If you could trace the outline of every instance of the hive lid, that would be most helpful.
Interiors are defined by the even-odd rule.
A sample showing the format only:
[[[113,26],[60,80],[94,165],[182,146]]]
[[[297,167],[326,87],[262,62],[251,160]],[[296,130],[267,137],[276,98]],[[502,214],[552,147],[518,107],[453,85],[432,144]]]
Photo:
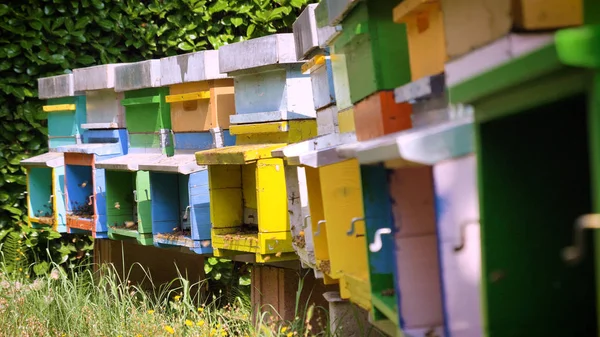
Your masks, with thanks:
[[[309,57],[312,51],[316,49],[319,45],[315,12],[316,4],[309,4],[302,13],[301,13],[293,24],[293,32],[295,44],[296,56],[297,60],[303,60]]]
[[[273,65],[291,63],[297,63],[293,34],[288,33],[286,34],[275,34],[240,42],[222,46],[219,50],[219,63],[221,72],[228,73],[256,68]]]
[[[395,166],[400,162],[404,165],[418,164],[425,165],[432,165],[440,161],[467,155],[474,151],[473,116],[468,116],[449,121],[435,125],[398,132],[367,141],[341,146],[337,150],[342,157],[356,157],[361,164],[375,164],[396,161]]]
[[[174,156],[168,157],[164,156],[152,162],[143,163],[139,165],[139,169],[156,172],[187,174],[185,175],[208,169],[206,168],[208,167],[197,164],[195,154],[175,154]]]
[[[38,97],[41,99],[45,99],[66,97],[70,97],[75,95],[74,90],[74,85],[73,74],[63,74],[65,75],[60,75],[42,78],[38,78]]]
[[[97,168],[102,168],[111,170],[128,171],[138,171],[140,166],[144,164],[151,163],[161,159],[164,155],[156,153],[129,153],[129,154],[108,159],[97,162],[96,165]]]
[[[115,68],[125,65],[126,64],[107,64],[77,69],[73,69],[74,85],[74,91],[87,91],[94,90],[111,89],[115,87]]]
[[[20,164],[24,166],[37,167],[44,167],[53,168],[57,167],[64,166],[64,157],[63,153],[55,152],[50,152],[43,154],[26,159],[21,161]]]
[[[67,153],[95,154],[96,155],[115,155],[121,153],[121,144],[117,143],[94,143],[90,144],[81,144],[60,146],[56,149],[58,152]]]
[[[164,58],[160,59],[161,85],[163,86],[183,83],[203,81],[216,79],[227,78],[226,74],[220,73],[219,62],[219,51],[215,50],[207,50]]]
[[[394,90],[395,102],[400,103],[408,102],[429,97],[433,95],[442,95],[445,90],[445,77],[443,73],[437,75],[425,77],[412,82],[397,88]]]
[[[241,165],[253,162],[260,159],[271,158],[273,150],[286,146],[288,144],[282,143],[278,144],[259,144],[239,145],[200,151],[195,154],[197,163],[200,165],[219,165],[234,164]]]
[[[311,167],[319,167],[333,164],[347,159],[339,156],[336,150],[336,146],[356,141],[356,136],[354,132],[349,132],[341,134],[336,133],[320,136],[312,139],[297,143],[272,151],[273,157],[284,157],[289,165],[303,165]]]
[[[126,64],[115,68],[115,91],[119,92],[146,88],[161,87],[161,77],[160,60],[147,60],[139,62]]]

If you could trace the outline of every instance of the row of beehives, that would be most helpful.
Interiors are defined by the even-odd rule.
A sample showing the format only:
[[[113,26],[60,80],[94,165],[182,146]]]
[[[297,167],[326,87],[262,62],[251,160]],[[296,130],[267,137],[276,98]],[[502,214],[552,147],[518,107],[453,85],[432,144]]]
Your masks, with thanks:
[[[75,69],[72,74],[40,80],[40,98],[48,98],[50,153],[24,161],[28,168],[30,219],[33,224],[51,224],[60,230],[92,232],[97,238],[135,238],[141,243],[167,247],[184,246],[198,253],[225,256],[252,254],[259,264],[298,258],[328,284],[339,283],[341,296],[370,311],[373,322],[390,334],[429,335],[480,336],[484,330],[507,331],[526,329],[536,335],[559,335],[555,331],[579,331],[588,317],[575,309],[559,328],[540,313],[556,305],[544,300],[528,315],[523,304],[502,287],[513,260],[528,260],[504,254],[498,249],[480,253],[495,246],[479,235],[479,208],[486,208],[486,196],[478,196],[475,171],[473,105],[478,123],[533,106],[532,97],[544,103],[539,91],[527,96],[505,93],[507,89],[555,71],[566,76],[555,56],[561,45],[548,30],[582,24],[581,0],[537,2],[533,1],[381,0],[322,0],[319,5],[310,5],[295,22],[293,34],[279,34],[221,47],[218,51],[202,52],[131,64]],[[540,293],[536,288],[513,282],[508,283],[519,297]],[[565,290],[542,295],[561,303],[576,295]],[[552,255],[569,240],[561,231],[563,242],[553,241]],[[505,208],[495,218],[516,223]],[[479,144],[478,152],[499,150]],[[482,266],[488,269],[489,276],[480,277]],[[563,38],[566,50],[576,49]],[[529,269],[519,265],[514,273]]]

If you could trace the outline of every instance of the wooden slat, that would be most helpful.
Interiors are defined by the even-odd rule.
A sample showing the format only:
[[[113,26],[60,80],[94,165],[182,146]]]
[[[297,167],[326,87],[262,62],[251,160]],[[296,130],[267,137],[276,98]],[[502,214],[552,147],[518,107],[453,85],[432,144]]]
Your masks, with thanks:
[[[179,102],[190,101],[206,99],[210,99],[211,95],[210,96],[210,91],[201,91],[197,92],[193,92],[184,94],[170,95],[166,96],[165,99],[166,103]]]
[[[43,111],[45,112],[49,112],[68,111],[75,111],[76,109],[76,105],[74,104],[58,104],[56,105],[47,105],[43,106]]]
[[[325,64],[326,60],[326,56],[322,55],[318,55],[312,58],[307,62],[302,65],[301,70],[302,73],[305,74],[309,73],[315,70],[319,67]]]
[[[149,104],[156,104],[160,103],[161,98],[157,94],[157,96],[144,97],[134,98],[130,98],[124,99],[121,101],[121,105],[126,106],[140,105]]]
[[[198,152],[196,154],[196,160],[199,166],[200,165],[238,164],[239,165],[248,163],[260,159],[271,158],[272,156],[271,152],[275,149],[285,146],[285,142],[278,144],[268,144],[246,145],[233,146],[229,147],[212,149]]]
[[[233,125],[230,126],[230,135],[249,134],[279,133],[289,131],[289,125],[287,121],[282,121],[280,122],[261,123],[255,124]]]

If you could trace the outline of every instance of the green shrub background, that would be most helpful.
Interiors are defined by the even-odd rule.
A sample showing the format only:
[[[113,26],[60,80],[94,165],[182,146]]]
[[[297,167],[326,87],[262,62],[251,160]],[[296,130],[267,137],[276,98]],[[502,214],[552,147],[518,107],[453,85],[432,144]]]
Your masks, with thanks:
[[[129,62],[168,56],[206,49],[216,49],[224,44],[279,32],[291,32],[292,24],[305,5],[314,0],[67,0],[34,0],[28,1],[16,1],[0,5],[0,241],[4,245],[2,251],[9,268],[30,270],[39,273],[45,272],[48,266],[44,262],[51,258],[57,262],[74,264],[81,260],[93,246],[89,238],[60,235],[47,231],[24,228],[26,224],[25,194],[26,184],[25,172],[19,163],[23,159],[43,153],[47,150],[46,114],[41,109],[43,102],[37,99],[37,78],[64,73],[71,69],[101,64]]]

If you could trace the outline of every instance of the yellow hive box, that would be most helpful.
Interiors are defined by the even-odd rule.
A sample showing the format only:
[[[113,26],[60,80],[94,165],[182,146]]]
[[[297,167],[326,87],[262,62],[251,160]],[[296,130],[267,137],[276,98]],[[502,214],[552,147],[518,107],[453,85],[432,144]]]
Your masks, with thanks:
[[[208,165],[210,196],[211,202],[212,242],[215,256],[227,256],[243,254],[254,254],[257,263],[297,259],[292,244],[292,238],[289,226],[288,201],[288,192],[286,188],[285,167],[283,158],[272,158],[271,151],[291,143],[316,136],[316,120],[301,120],[241,125],[231,125],[230,130],[231,134],[236,136],[236,146],[206,150],[195,153],[198,165]]]

